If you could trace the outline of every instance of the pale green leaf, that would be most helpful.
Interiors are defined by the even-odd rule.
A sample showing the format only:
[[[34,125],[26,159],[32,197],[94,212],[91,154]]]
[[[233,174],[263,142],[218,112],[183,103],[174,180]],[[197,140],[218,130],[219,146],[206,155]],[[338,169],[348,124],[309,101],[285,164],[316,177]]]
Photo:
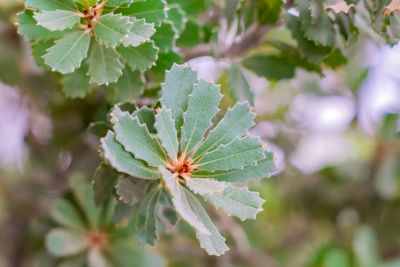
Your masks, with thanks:
[[[73,0],[76,2],[80,4],[85,7],[89,6],[93,6],[98,3],[99,0]]]
[[[88,61],[89,67],[88,74],[90,77],[90,82],[95,83],[99,85],[117,82],[119,78],[122,74],[122,70],[124,66],[120,61],[118,53],[112,48],[105,47],[100,44],[95,42],[92,47]]]
[[[175,226],[178,222],[179,221],[179,217],[174,207],[170,196],[167,191],[164,188],[160,197],[160,201],[158,205],[158,209],[157,216],[158,220],[166,227],[169,228]]]
[[[141,72],[137,71],[133,71],[129,68],[125,68],[123,71],[123,75],[119,78],[118,82],[112,85],[107,88],[107,98],[110,102],[115,103],[126,101],[133,101],[137,97],[141,96],[144,91],[144,78]]]
[[[247,136],[243,138],[235,138],[232,142],[225,145],[220,145],[216,150],[209,152],[205,153],[196,163],[198,170],[203,170],[214,171],[218,170],[241,169],[249,165],[256,165],[257,161],[265,158],[263,146],[259,139],[253,137]]]
[[[276,169],[274,161],[274,157],[272,152],[265,152],[265,158],[257,162],[257,165],[253,166],[248,166],[242,169],[229,170],[225,171],[217,171],[213,172],[203,171],[193,173],[191,177],[199,177],[212,178],[216,180],[222,181],[233,182],[246,182],[250,180],[256,180],[268,177],[272,174],[270,173]]]
[[[172,117],[175,121],[175,126],[179,134],[180,133],[180,129],[183,123],[183,112],[187,110],[189,94],[193,91],[193,86],[196,81],[197,83],[197,72],[193,71],[190,67],[183,66],[174,64],[171,69],[172,70],[166,72],[165,83],[162,84],[162,95],[161,100],[162,106],[171,109]]]
[[[67,97],[74,98],[84,98],[91,91],[91,87],[89,83],[89,76],[87,76],[88,68],[86,64],[82,64],[82,66],[77,70],[76,70],[72,73],[67,74],[62,77],[61,81],[62,89],[64,93]]]
[[[123,16],[120,14],[109,13],[105,15],[100,17],[95,23],[93,28],[96,39],[102,44],[107,47],[115,47],[129,38],[128,34],[132,26],[129,17]]]
[[[114,125],[114,130],[116,134],[116,140],[123,145],[126,150],[134,154],[136,158],[146,161],[149,165],[157,167],[160,165],[166,165],[166,156],[161,146],[158,142],[149,132],[145,124],[140,123],[137,117],[133,117],[128,114],[124,114],[119,117],[118,123]]]
[[[132,16],[140,19],[144,18],[147,23],[153,23],[159,26],[166,17],[166,2],[163,0],[146,0],[144,1],[135,1],[127,8],[121,9],[122,14]]]
[[[177,34],[171,23],[167,22],[165,22],[160,26],[156,26],[156,31],[154,35],[150,38],[154,41],[155,45],[159,48],[161,52],[166,52],[170,50],[174,47]]]
[[[76,31],[78,32],[71,33],[56,41],[54,46],[48,49],[47,52],[43,57],[45,59],[45,63],[51,67],[59,72],[64,74],[73,72],[76,69],[80,67],[82,60],[86,58],[90,42],[90,38],[88,34],[82,31]]]
[[[138,240],[140,245],[150,244],[154,245],[158,237],[157,234],[157,228],[158,220],[156,215],[157,207],[158,202],[159,202],[162,191],[161,185],[155,185],[151,190],[147,192],[145,196],[140,203],[136,227],[138,235]]]
[[[207,227],[202,223],[192,209],[186,197],[185,191],[183,186],[176,180],[176,176],[168,171],[164,167],[160,167],[160,171],[168,189],[172,197],[172,201],[177,212],[182,218],[199,232],[205,235],[210,235],[211,233]]]
[[[146,23],[144,19],[142,19],[138,20],[133,17],[134,18],[130,18],[131,23],[133,24],[128,34],[128,37],[123,39],[123,45],[126,46],[132,46],[136,47],[148,41],[149,41],[149,39],[155,32],[154,24],[152,24]]]
[[[176,6],[170,6],[167,12],[167,20],[170,21],[173,25],[176,31],[179,33],[183,31],[185,27],[186,21],[185,13],[179,5],[174,5]]]
[[[75,3],[71,0],[25,0],[25,6],[30,7],[36,8],[40,10],[52,11],[59,10],[76,10],[77,8]]]
[[[222,192],[228,185],[227,183],[218,181],[208,178],[191,178],[186,180],[186,184],[189,189],[195,193],[200,195],[205,194],[211,194],[219,192]]]
[[[127,64],[128,64],[133,71],[137,70],[144,71],[152,66],[155,61],[157,60],[157,56],[159,49],[155,47],[153,42],[147,42],[137,47],[130,46],[126,47],[121,46],[117,47],[117,50],[121,56],[122,60]]]
[[[68,28],[72,28],[76,23],[79,23],[80,19],[80,17],[78,13],[74,11],[64,10],[57,10],[55,11],[46,11],[34,14],[34,17],[38,23],[38,25],[42,26],[52,31],[59,30],[63,30]]]
[[[23,36],[26,40],[31,41],[36,41],[54,39],[60,38],[62,36],[62,32],[58,31],[53,32],[41,26],[38,26],[36,21],[33,17],[33,12],[30,10],[25,10],[24,12],[18,13],[18,33]]]
[[[118,7],[124,4],[128,4],[133,2],[135,0],[109,0],[105,3],[107,7],[108,6],[113,7]]]
[[[171,111],[163,107],[160,112],[155,116],[156,120],[155,123],[155,127],[157,130],[157,135],[168,154],[170,158],[177,160],[179,146],[178,142],[177,133],[175,126],[174,120],[172,118]]]
[[[51,215],[54,220],[58,223],[72,230],[81,231],[85,231],[86,227],[83,221],[81,216],[74,206],[69,202],[61,198],[55,202],[55,203],[51,211]]]
[[[146,190],[148,186],[148,182],[140,179],[138,179],[131,177],[126,177],[128,178],[121,179],[117,182],[116,187],[115,185],[117,195],[119,196],[119,200],[120,200],[124,203],[130,205],[134,205],[140,201],[142,199],[146,192]]]
[[[189,97],[189,103],[187,111],[184,114],[184,123],[182,127],[182,132],[181,147],[182,153],[187,154],[201,141],[208,128],[212,127],[212,120],[218,111],[218,105],[222,97],[219,90],[219,86],[201,79],[200,82],[194,86],[193,92]]]
[[[155,119],[154,110],[145,106],[133,112],[132,116],[136,117],[138,118],[140,123],[146,125],[150,133],[155,134],[156,132],[156,130],[154,126],[155,122]]]
[[[73,255],[79,253],[85,249],[87,245],[86,240],[84,234],[68,230],[62,229],[52,229],[46,236],[46,246],[49,253],[55,256],[68,256]]]
[[[240,66],[234,64],[228,69],[227,74],[227,83],[229,88],[230,94],[234,101],[243,101],[247,100],[253,107],[254,105],[254,97],[250,89],[250,86]]]
[[[109,131],[104,139],[101,139],[101,145],[107,160],[115,169],[121,172],[143,179],[160,179],[160,174],[157,169],[148,166],[142,161],[135,158],[132,154],[125,150],[122,145],[115,140],[115,136],[113,132]]]
[[[215,193],[211,193],[201,194],[203,198],[210,201],[217,208],[221,208],[230,216],[234,215],[243,221],[247,219],[255,219],[258,212],[262,211],[262,205],[265,201],[259,197],[259,192],[254,192],[248,191],[248,189],[244,187],[236,187],[232,185],[227,184],[223,182],[219,182],[227,186],[224,190]],[[210,181],[206,181],[207,179],[202,179],[203,187],[210,185]]]
[[[44,54],[46,54],[46,50],[55,44],[53,40],[46,40],[48,41],[44,41],[36,42],[31,44],[32,54],[34,58],[35,62],[38,67],[49,68],[45,63],[43,57]]]
[[[231,142],[234,138],[238,136],[242,136],[247,133],[248,129],[254,124],[254,119],[256,114],[250,111],[250,106],[246,103],[237,103],[234,107],[229,109],[224,117],[217,125],[208,135],[203,143],[199,147],[196,151],[193,157],[195,158],[201,156],[206,152],[215,150],[219,145],[227,144]]]
[[[97,249],[90,249],[87,255],[87,257],[88,267],[113,267],[113,264],[110,263],[105,256],[101,250]]]
[[[185,194],[191,208],[196,215],[202,223],[207,228],[211,235],[207,235],[196,231],[196,236],[199,241],[202,248],[206,250],[209,255],[214,255],[219,256],[223,254],[229,250],[225,242],[225,238],[221,235],[216,227],[213,223],[200,203],[195,196],[185,189]]]
[[[106,203],[107,199],[112,195],[114,191],[114,187],[120,175],[110,166],[102,162],[96,170],[94,176],[93,182],[94,198],[95,203],[97,207],[100,207]]]

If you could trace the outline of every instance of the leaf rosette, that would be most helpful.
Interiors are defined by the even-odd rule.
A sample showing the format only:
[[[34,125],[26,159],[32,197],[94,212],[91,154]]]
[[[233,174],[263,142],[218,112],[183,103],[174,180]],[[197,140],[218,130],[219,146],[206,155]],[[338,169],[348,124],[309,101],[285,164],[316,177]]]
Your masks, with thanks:
[[[248,129],[252,126],[255,115],[247,103],[238,103],[227,111],[225,115],[218,122],[219,112],[218,106],[222,97],[218,85],[197,78],[197,73],[187,66],[175,65],[166,74],[166,81],[162,85],[161,106],[155,110],[144,107],[133,112],[124,111],[116,105],[111,113],[112,128],[101,141],[101,151],[106,161],[119,172],[131,176],[118,181],[116,187],[120,200],[133,205],[138,203],[139,207],[137,226],[140,244],[154,244],[162,224],[167,220],[166,226],[176,224],[176,215],[160,216],[159,207],[167,208],[175,212],[185,221],[193,227],[202,247],[211,255],[220,255],[228,250],[225,240],[220,234],[208,215],[197,196],[241,220],[254,219],[261,210],[264,200],[260,198],[258,192],[251,192],[245,187],[236,186],[232,182],[245,182],[252,179],[260,179],[269,176],[275,167],[272,153],[267,151],[259,139],[248,134]]]

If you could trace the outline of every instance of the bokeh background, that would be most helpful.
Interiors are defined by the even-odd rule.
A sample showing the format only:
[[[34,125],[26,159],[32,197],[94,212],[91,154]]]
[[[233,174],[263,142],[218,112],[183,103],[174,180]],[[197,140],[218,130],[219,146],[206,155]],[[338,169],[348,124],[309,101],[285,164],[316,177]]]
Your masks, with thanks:
[[[222,234],[227,237],[231,251],[222,257],[209,257],[199,246],[192,231],[183,223],[164,234],[152,250],[163,258],[168,266],[345,266],[400,266],[400,110],[400,45],[388,46],[379,44],[361,35],[356,45],[347,53],[348,63],[334,70],[326,69],[322,75],[297,69],[295,78],[272,82],[246,71],[254,97],[257,124],[252,128],[251,133],[261,137],[275,153],[277,169],[270,178],[249,184],[251,188],[260,192],[266,203],[257,220],[242,222],[210,208],[211,213]],[[86,175],[90,181],[100,160],[98,154],[98,138],[86,131],[90,122],[104,119],[110,107],[104,100],[104,91],[99,90],[91,94],[84,100],[69,100],[62,94],[57,75],[36,67],[31,57],[29,45],[17,34],[16,13],[24,8],[20,0],[0,0],[0,234],[0,267],[42,266],[37,259],[45,253],[43,237],[49,229],[48,216],[52,202],[69,189],[69,178],[76,170]],[[216,81],[227,88],[226,76],[227,62],[206,56],[189,59],[188,63],[199,72],[199,77]],[[287,30],[280,28],[267,33],[272,36],[288,36]],[[152,103],[152,99],[144,97],[138,103]]]

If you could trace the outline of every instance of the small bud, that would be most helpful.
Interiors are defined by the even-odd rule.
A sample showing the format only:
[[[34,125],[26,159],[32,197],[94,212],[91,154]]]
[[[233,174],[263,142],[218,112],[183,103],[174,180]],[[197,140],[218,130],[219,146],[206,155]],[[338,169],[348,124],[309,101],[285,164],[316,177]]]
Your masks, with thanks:
[[[264,149],[267,147],[267,144],[265,143],[262,145]]]
[[[157,114],[161,112],[161,108],[157,108],[156,111]]]
[[[258,210],[260,212],[262,212],[264,209],[260,207]]]
[[[154,66],[156,66],[156,63],[154,62],[151,64]]]
[[[146,38],[145,40],[146,42],[150,42],[151,41],[150,38]]]
[[[107,86],[109,86],[109,83],[107,82],[104,84]]]
[[[52,68],[51,71],[54,72],[56,71],[55,68]]]

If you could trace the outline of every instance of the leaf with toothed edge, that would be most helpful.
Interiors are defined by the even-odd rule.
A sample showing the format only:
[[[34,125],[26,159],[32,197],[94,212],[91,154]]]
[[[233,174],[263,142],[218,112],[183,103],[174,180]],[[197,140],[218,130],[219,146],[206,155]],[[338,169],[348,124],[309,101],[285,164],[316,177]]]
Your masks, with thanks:
[[[175,126],[177,130],[179,135],[181,127],[183,123],[183,112],[187,110],[189,96],[193,90],[193,86],[197,81],[197,72],[194,71],[189,67],[174,64],[171,69],[172,70],[166,72],[165,83],[161,84],[162,89],[161,104],[165,107],[169,108],[172,112],[172,116],[175,121]]]
[[[133,71],[129,68],[124,68],[122,76],[118,79],[117,83],[110,85],[107,89],[107,98],[111,103],[115,103],[122,102],[127,100],[131,101],[143,94],[144,90],[144,83],[145,83],[143,75],[140,71]]]
[[[175,46],[175,42],[177,35],[176,31],[171,23],[167,22],[165,22],[160,26],[156,26],[156,31],[154,35],[150,38],[154,41],[154,43],[160,50],[160,52],[166,52],[170,50]]]
[[[134,1],[130,6],[126,8],[121,8],[115,12],[120,12],[124,15],[132,16],[140,19],[144,19],[148,23],[153,23],[159,26],[166,17],[166,2],[163,0],[146,0],[144,1]]]
[[[201,233],[205,235],[210,235],[211,233],[207,227],[202,223],[196,215],[191,208],[185,193],[184,188],[181,184],[176,181],[175,175],[171,173],[163,167],[159,167],[160,171],[168,189],[171,195],[174,206],[180,216],[194,228]]]
[[[115,47],[124,41],[124,40],[129,38],[129,34],[130,30],[133,25],[130,21],[131,18],[118,14],[109,13],[105,15],[100,17],[94,24],[93,29],[95,36],[96,40],[97,40],[102,44],[107,47]]]
[[[137,117],[133,117],[128,114],[124,114],[118,118],[118,122],[114,126],[114,131],[116,134],[116,140],[123,145],[125,149],[133,154],[137,158],[146,161],[150,165],[156,167],[161,165],[165,166],[167,161],[166,156],[161,146],[158,142],[149,132],[145,124],[140,123]]]
[[[195,85],[192,93],[189,97],[189,103],[187,111],[184,114],[184,123],[182,127],[182,132],[181,147],[182,153],[188,154],[202,139],[208,128],[212,127],[212,119],[218,111],[218,105],[222,97],[219,90],[219,86],[212,83],[201,80]]]
[[[136,18],[130,18],[130,22],[132,23],[132,26],[128,34],[128,37],[124,39],[123,44],[124,46],[129,47],[127,46],[132,46],[136,47],[148,41],[149,41],[149,39],[155,32],[154,24],[152,24],[146,23],[144,19],[137,20]]]
[[[36,8],[40,10],[50,11],[61,10],[77,10],[77,7],[75,3],[71,0],[25,0],[25,6],[30,7]]]
[[[49,40],[53,39],[57,39],[63,36],[63,33],[60,31],[51,31],[41,26],[37,25],[37,21],[33,17],[33,12],[30,10],[25,10],[25,11],[17,14],[19,26],[18,27],[18,34],[22,35],[26,40],[31,41]]]
[[[176,160],[177,158],[179,146],[177,136],[177,132],[175,128],[175,124],[172,118],[171,111],[163,107],[160,112],[155,116],[156,120],[155,122],[155,126],[157,130],[157,135],[163,145],[169,156],[171,158]]]
[[[157,59],[159,48],[155,47],[153,42],[147,42],[137,47],[130,46],[126,47],[121,46],[117,47],[117,50],[121,56],[121,57],[125,64],[128,64],[133,71],[136,70],[144,71],[150,68]]]
[[[191,178],[186,180],[186,184],[188,188],[194,192],[194,193],[202,195],[203,194],[211,194],[216,193],[220,191],[222,192],[227,186],[227,183],[222,182],[207,178]]]
[[[82,60],[86,58],[89,48],[90,38],[88,34],[82,31],[78,31],[73,33],[65,35],[65,36],[55,42],[55,45],[49,48],[46,53],[43,57],[47,65],[61,73],[64,74],[73,72],[76,69],[80,67]]]
[[[107,135],[101,140],[101,144],[104,155],[106,159],[117,171],[131,175],[138,178],[152,180],[160,178],[160,174],[157,169],[148,166],[142,161],[137,159],[130,153],[124,149],[122,145],[115,140],[115,135],[112,131],[108,131]]]
[[[90,82],[95,83],[99,85],[117,82],[122,73],[124,67],[121,63],[118,53],[116,52],[114,48],[108,48],[94,41],[93,47],[91,47],[91,52],[88,60],[89,66],[88,74],[90,77]]]
[[[231,142],[225,145],[220,145],[216,150],[209,152],[205,153],[199,160],[195,162],[198,170],[202,170],[215,171],[219,170],[242,169],[247,166],[252,165],[256,165],[259,160],[265,158],[263,146],[259,139],[254,137],[247,136],[243,138],[236,138]]]
[[[109,0],[105,2],[105,5],[111,7],[118,7],[124,4],[128,4],[133,2],[135,0]]]
[[[84,98],[91,91],[90,80],[89,76],[87,76],[88,68],[89,67],[85,64],[81,64],[83,65],[78,69],[71,73],[64,75],[61,79],[62,90],[67,97],[74,98]]]
[[[179,5],[175,5],[177,6],[171,6],[167,7],[170,9],[167,12],[167,21],[171,22],[178,33],[180,33],[184,30],[186,22],[185,13]]]
[[[248,129],[254,124],[255,113],[250,111],[250,106],[246,103],[237,103],[234,107],[229,109],[225,115],[217,125],[208,135],[203,143],[199,147],[196,151],[193,157],[195,158],[201,156],[206,152],[215,150],[219,145],[229,144],[233,139],[238,136],[242,136],[247,133]]]
[[[150,133],[154,134],[156,133],[155,124],[155,119],[154,110],[145,106],[133,112],[132,116],[138,118],[140,123],[146,125]]]
[[[134,205],[136,204],[142,199],[146,192],[146,190],[149,185],[148,181],[143,180],[132,177],[126,177],[128,178],[119,179],[115,186],[116,192],[119,197],[119,200],[126,204],[130,205]]]
[[[114,192],[114,187],[120,175],[112,167],[102,162],[96,170],[95,173],[93,182],[94,200],[97,207],[101,207]]]
[[[38,13],[34,13],[34,17],[38,23],[38,25],[42,26],[52,31],[59,30],[63,30],[68,28],[72,28],[76,23],[79,23],[80,19],[80,17],[78,13],[74,11],[62,10],[58,10],[54,11],[45,11]]]
[[[206,250],[209,255],[214,255],[219,256],[225,253],[229,249],[225,242],[225,238],[221,235],[216,227],[213,223],[200,203],[193,194],[191,194],[188,190],[184,189],[185,194],[191,208],[196,215],[203,224],[207,228],[211,235],[207,235],[196,231],[196,236],[199,241],[202,248]]]

